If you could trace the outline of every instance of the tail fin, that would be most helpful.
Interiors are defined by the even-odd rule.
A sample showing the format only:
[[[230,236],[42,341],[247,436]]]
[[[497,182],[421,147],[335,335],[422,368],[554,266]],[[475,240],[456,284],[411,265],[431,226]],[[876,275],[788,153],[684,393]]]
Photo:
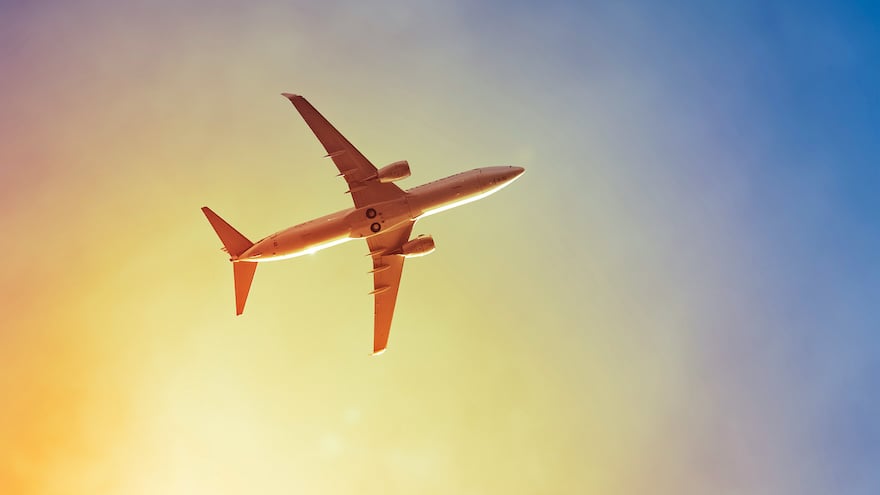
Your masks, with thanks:
[[[202,210],[223,244],[226,251],[230,254],[233,265],[236,306],[236,314],[241,315],[243,311],[258,263],[238,261],[235,259],[254,244],[207,207],[203,207]]]

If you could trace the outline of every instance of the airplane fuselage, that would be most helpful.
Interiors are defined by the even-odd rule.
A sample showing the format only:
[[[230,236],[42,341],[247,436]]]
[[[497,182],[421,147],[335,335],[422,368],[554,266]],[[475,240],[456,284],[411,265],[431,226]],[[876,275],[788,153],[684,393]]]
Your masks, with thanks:
[[[415,220],[483,198],[501,189],[521,175],[523,169],[518,167],[498,166],[470,170],[406,190],[404,197],[357,208],[349,208],[282,230],[260,240],[240,255],[230,260],[240,262],[265,262],[281,260],[314,253],[321,250],[350,240],[367,238],[390,230],[406,222]]]
[[[201,209],[229,255],[233,270],[236,316],[243,313],[257,266],[263,262],[275,261],[309,254],[355,239],[364,239],[369,250],[372,267],[373,290],[369,292],[374,302],[373,355],[382,354],[387,346],[405,259],[427,255],[435,250],[433,237],[425,234],[411,237],[415,223],[420,219],[488,196],[508,185],[525,172],[522,167],[498,166],[471,170],[405,190],[395,183],[410,176],[409,163],[404,159],[377,168],[301,95],[282,93],[296,109],[320,142],[341,177],[345,180],[354,206],[277,232],[254,243],[205,205]]]

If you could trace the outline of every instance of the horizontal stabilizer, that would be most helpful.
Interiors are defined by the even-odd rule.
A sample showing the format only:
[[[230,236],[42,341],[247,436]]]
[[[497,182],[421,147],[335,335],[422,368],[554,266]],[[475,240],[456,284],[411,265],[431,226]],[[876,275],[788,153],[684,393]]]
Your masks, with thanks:
[[[244,308],[258,263],[252,262],[233,262],[236,306],[236,315],[242,315]]]
[[[226,251],[234,258],[238,257],[254,244],[207,207],[203,207],[202,210],[213,228],[223,244]]]

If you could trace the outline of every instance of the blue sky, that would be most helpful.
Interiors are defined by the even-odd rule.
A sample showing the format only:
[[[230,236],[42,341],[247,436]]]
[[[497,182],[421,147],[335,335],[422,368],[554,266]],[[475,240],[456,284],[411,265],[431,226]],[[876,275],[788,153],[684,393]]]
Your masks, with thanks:
[[[160,493],[283,491],[406,493],[507,492],[875,494],[880,488],[880,316],[880,28],[880,4],[865,2],[273,2],[0,2],[0,228],[10,239],[0,275],[0,303],[9,320],[0,331],[0,375],[18,378],[0,383],[0,487],[15,493],[95,492]],[[314,138],[279,92],[301,92],[377,165],[407,158],[414,170],[407,187],[473,167],[513,163],[528,169],[523,178],[491,199],[420,222],[415,233],[433,234],[438,252],[407,265],[388,354],[368,362],[370,308],[362,249],[351,243],[304,260],[260,269],[245,318],[232,319],[228,268],[198,208],[206,204],[254,237],[348,206]]]

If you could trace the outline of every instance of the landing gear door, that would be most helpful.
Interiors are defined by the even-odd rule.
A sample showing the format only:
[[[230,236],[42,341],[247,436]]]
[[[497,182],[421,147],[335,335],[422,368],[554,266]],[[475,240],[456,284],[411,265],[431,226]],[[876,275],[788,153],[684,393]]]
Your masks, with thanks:
[[[405,198],[400,200],[396,200],[356,209],[347,215],[346,219],[351,227],[351,238],[368,237],[391,229],[411,220],[410,209]]]

